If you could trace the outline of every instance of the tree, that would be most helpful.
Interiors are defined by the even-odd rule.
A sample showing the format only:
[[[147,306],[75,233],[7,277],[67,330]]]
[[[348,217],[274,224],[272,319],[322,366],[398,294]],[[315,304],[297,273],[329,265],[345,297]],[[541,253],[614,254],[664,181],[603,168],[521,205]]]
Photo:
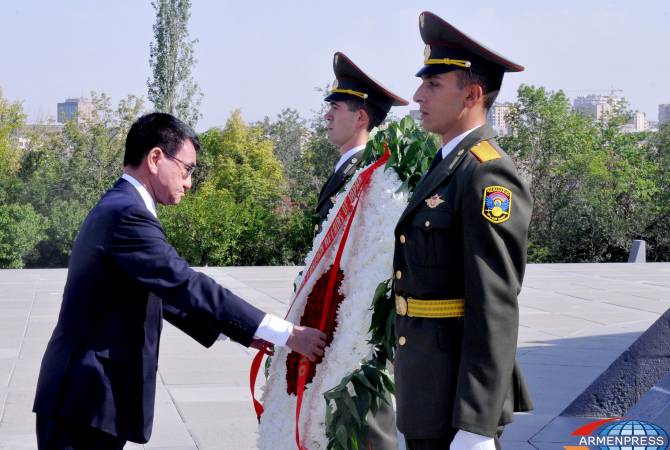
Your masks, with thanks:
[[[657,182],[658,191],[652,201],[652,217],[645,229],[641,238],[647,240],[647,259],[651,261],[668,261],[670,257],[670,122],[660,125],[658,132],[652,134],[648,138],[650,157],[657,161],[657,171],[652,177]]]
[[[277,238],[284,235],[285,224],[290,222],[290,214],[285,214],[279,206],[285,187],[281,163],[274,157],[272,142],[265,138],[262,127],[245,125],[239,111],[234,111],[223,129],[213,128],[200,135],[202,147],[201,151],[197,187],[175,208],[159,208],[159,214],[169,239],[181,254],[194,264],[239,265],[278,264],[290,262],[285,260],[284,241]]]
[[[157,0],[151,3],[156,11],[156,21],[153,27],[154,35],[154,40],[150,45],[150,64],[154,78],[147,80],[148,90],[148,97],[158,111],[169,113],[178,117],[194,127],[201,116],[199,110],[202,94],[197,84],[192,78],[191,69],[196,62],[194,55],[194,47],[198,40],[189,40],[188,24],[191,4],[190,0]]]
[[[143,103],[138,97],[130,96],[120,102],[116,108],[112,108],[110,98],[92,93],[94,111],[91,117],[66,123],[61,130],[50,127],[35,127],[31,132],[26,134],[28,142],[19,173],[21,188],[20,203],[28,203],[40,214],[48,218],[47,239],[39,244],[37,253],[31,256],[26,263],[31,266],[43,267],[66,266],[73,241],[86,214],[121,174],[127,131],[143,110]]]
[[[573,111],[564,92],[548,92],[542,87],[520,86],[517,99],[508,118],[514,133],[500,140],[501,146],[515,159],[520,172],[529,183],[534,201],[533,215],[529,233],[529,259],[535,262],[586,262],[621,261],[626,259],[632,239],[640,238],[651,218],[650,213],[653,209],[653,199],[658,190],[653,176],[657,171],[656,163],[645,148],[645,135],[622,133],[622,125],[628,120],[628,112],[624,108],[613,113],[610,117],[597,121]]]
[[[22,105],[17,102],[12,103],[5,99],[0,89],[0,204],[9,202],[11,197],[15,194],[15,177],[20,168],[21,151],[17,141],[17,134],[24,128],[26,116],[23,111]]]
[[[0,205],[0,269],[9,268],[23,268],[25,257],[33,251],[37,243],[46,237],[44,233],[47,225],[47,220],[39,214],[29,205],[9,204],[11,205]]]
[[[272,123],[268,117],[256,125],[263,129],[265,137],[273,142],[274,152],[275,157],[282,163],[285,169],[304,153],[304,148],[307,141],[310,136],[310,131],[307,126],[306,120],[299,115],[298,110],[287,108],[281,111]]]

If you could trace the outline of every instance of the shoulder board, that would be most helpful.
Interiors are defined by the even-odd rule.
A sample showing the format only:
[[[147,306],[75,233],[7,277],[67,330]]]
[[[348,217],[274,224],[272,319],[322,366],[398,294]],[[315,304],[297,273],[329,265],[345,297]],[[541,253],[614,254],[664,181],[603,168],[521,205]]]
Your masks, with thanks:
[[[483,141],[470,148],[470,152],[482,163],[493,160],[501,158],[500,152],[490,143],[487,141]]]

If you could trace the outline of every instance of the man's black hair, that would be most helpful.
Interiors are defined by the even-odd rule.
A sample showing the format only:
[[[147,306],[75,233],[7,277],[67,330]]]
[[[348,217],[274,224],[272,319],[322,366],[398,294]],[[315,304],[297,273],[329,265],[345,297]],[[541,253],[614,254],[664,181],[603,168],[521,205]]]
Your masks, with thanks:
[[[344,101],[347,105],[348,109],[352,112],[361,109],[365,111],[369,119],[367,130],[369,132],[375,127],[379,125],[383,122],[387,115],[387,113],[376,107],[372,105],[361,100],[353,99],[348,99]]]
[[[185,141],[189,140],[198,152],[200,148],[200,143],[196,133],[191,127],[170,114],[155,112],[143,116],[136,120],[131,127],[126,138],[124,160],[123,164],[137,167],[152,148],[159,147],[165,152],[174,156],[182,146]]]
[[[465,70],[457,70],[457,85],[461,90],[470,84],[477,84],[481,86],[484,94],[484,107],[487,113],[494,103],[499,93],[501,85],[501,81],[500,77],[495,77],[469,71]]]

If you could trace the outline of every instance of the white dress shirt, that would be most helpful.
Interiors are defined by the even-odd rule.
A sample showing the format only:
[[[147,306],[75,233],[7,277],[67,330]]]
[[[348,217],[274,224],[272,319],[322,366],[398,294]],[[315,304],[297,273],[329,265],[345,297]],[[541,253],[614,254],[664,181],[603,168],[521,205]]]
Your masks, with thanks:
[[[446,158],[458,145],[461,141],[473,131],[484,124],[481,124],[453,138],[448,142],[443,145],[440,150],[442,151],[442,159],[446,159]]]
[[[338,172],[337,171],[348,159],[361,150],[362,150],[367,146],[365,145],[361,145],[353,148],[342,154],[335,167],[334,172]]]
[[[262,339],[273,344],[280,346],[285,346],[293,330],[293,324],[270,314],[266,314],[261,322],[254,335],[254,339]],[[157,218],[155,202],[153,198],[145,187],[131,175],[124,173],[122,177],[134,186],[143,200],[146,207],[153,216]],[[227,335],[221,334],[217,340],[228,340]]]

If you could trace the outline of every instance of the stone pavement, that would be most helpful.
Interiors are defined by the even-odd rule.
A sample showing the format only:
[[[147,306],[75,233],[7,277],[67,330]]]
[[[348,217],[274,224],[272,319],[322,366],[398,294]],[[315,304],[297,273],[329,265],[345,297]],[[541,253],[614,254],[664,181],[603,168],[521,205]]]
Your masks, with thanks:
[[[670,264],[610,264],[530,265],[520,300],[521,318],[518,356],[535,402],[535,412],[517,415],[515,422],[507,428],[502,438],[505,450],[560,449],[571,429],[569,424],[561,431],[547,425],[580,393],[670,306]],[[252,352],[229,342],[220,342],[206,350],[166,323],[161,346],[155,425],[152,439],[144,446],[129,444],[126,449],[254,449],[257,426],[248,392],[248,370]],[[0,449],[35,449],[34,416],[31,409],[40,360],[56,320],[66,274],[66,270],[0,270]],[[232,267],[201,269],[225,286],[265,310],[282,316],[292,289],[292,281],[299,269],[295,267]]]

